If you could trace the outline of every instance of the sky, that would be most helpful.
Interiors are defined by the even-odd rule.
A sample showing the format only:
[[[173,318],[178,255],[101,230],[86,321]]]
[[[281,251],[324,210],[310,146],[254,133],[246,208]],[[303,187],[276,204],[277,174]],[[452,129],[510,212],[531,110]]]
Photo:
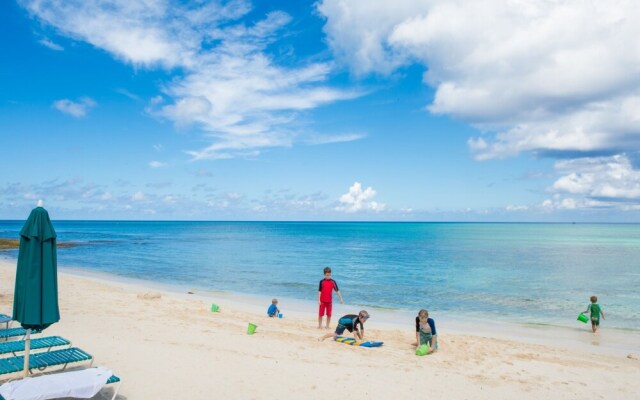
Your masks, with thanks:
[[[640,2],[629,0],[367,0],[273,1],[218,0],[21,0],[0,2],[0,219],[24,219],[41,198],[53,219],[131,220],[475,221],[536,222],[640,222]]]

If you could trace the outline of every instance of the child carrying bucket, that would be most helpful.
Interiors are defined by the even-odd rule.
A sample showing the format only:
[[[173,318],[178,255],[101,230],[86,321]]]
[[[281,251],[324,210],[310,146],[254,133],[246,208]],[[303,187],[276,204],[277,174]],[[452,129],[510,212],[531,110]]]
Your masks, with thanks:
[[[602,317],[602,319],[605,319],[605,316],[599,304],[597,304],[597,296],[590,296],[591,305],[590,303],[584,313],[590,313],[590,317],[592,328],[593,333],[596,333],[599,327],[600,319],[600,314]]]
[[[430,318],[427,310],[421,308],[416,319],[416,342],[417,350],[416,354],[423,355],[433,352],[437,349],[437,333],[434,320]]]

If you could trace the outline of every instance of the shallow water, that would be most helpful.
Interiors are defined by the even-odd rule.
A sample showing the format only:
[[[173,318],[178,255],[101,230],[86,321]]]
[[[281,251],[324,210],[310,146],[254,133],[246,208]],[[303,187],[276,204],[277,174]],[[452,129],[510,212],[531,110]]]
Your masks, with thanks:
[[[81,246],[57,249],[59,265],[166,284],[179,285],[201,290],[221,290],[315,301],[323,266],[331,266],[347,303],[410,312],[424,307],[440,315],[452,314],[481,319],[575,327],[577,314],[586,308],[590,295],[597,294],[607,318],[602,324],[608,328],[638,331],[640,314],[640,224],[512,224],[490,223],[335,223],[309,222],[179,222],[53,221],[60,242],[79,242]],[[0,237],[16,238],[24,221],[0,221]],[[2,251],[0,257],[15,259],[18,251]]]

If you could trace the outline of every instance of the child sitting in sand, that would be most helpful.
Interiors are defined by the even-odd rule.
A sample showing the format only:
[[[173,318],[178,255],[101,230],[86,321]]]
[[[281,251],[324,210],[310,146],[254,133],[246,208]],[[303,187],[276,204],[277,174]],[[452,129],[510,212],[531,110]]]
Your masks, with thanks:
[[[590,312],[590,318],[592,325],[592,329],[593,333],[596,333],[599,327],[600,319],[600,315],[602,315],[602,319],[606,319],[605,318],[604,314],[601,308],[597,302],[597,296],[591,296],[590,298],[591,304],[588,305],[587,309],[584,313]]]
[[[434,320],[430,318],[427,310],[421,308],[416,319],[416,341],[415,346],[418,347],[426,344],[428,347],[428,352],[432,352],[437,350],[437,333]]]
[[[271,317],[276,317],[280,311],[277,306],[278,302],[278,301],[275,297],[272,301],[272,303],[269,307],[267,311],[268,316]]]
[[[363,324],[368,320],[370,316],[366,310],[361,310],[358,315],[350,314],[346,315],[339,319],[338,325],[334,333],[329,333],[324,335],[317,340],[322,341],[329,337],[333,337],[335,338],[343,334],[344,331],[347,330],[353,333],[355,339],[362,341],[364,340],[364,331]]]

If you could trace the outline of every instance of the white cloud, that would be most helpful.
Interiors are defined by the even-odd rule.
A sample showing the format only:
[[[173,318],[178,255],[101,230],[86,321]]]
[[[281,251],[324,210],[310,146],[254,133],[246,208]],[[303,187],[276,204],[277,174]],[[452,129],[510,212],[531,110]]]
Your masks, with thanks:
[[[365,138],[366,136],[365,134],[353,133],[351,134],[325,135],[312,135],[307,139],[307,143],[315,145],[337,143],[356,141]]]
[[[560,208],[569,210],[576,209],[578,206],[577,202],[575,199],[571,198],[566,198],[562,200],[560,204]]]
[[[48,48],[52,50],[59,51],[63,51],[64,49],[63,47],[57,44],[46,38],[42,38],[44,39],[39,40],[39,43]]]
[[[106,201],[110,200],[113,196],[108,192],[107,192],[101,187],[93,185],[87,185],[87,186],[76,189],[82,191],[80,195],[81,195],[82,199],[88,202],[94,202],[95,200]]]
[[[168,164],[158,161],[150,161],[148,165],[152,168],[160,168],[165,166]]]
[[[208,57],[203,67],[169,88],[166,93],[177,101],[172,104],[160,107],[156,112],[182,125],[195,124],[207,132],[213,140],[213,144],[203,149],[188,152],[196,159],[213,158],[225,158],[236,155],[252,155],[256,149],[278,146],[290,146],[298,133],[289,127],[295,125],[297,113],[339,100],[355,97],[356,92],[346,92],[316,85],[328,78],[330,67],[324,64],[314,64],[296,69],[283,68],[275,65],[258,49],[245,50],[247,43],[229,43],[231,54],[212,57]]]
[[[538,157],[558,158],[563,175],[550,191],[570,194],[575,197],[550,200],[553,207],[565,209],[612,206],[629,208],[619,200],[637,199],[636,170],[621,160],[640,151],[640,47],[636,38],[640,35],[640,3],[632,0],[490,0],[479,2],[475,0],[371,0],[363,3],[343,0],[323,0],[318,3],[318,11],[327,18],[325,31],[334,54],[357,74],[392,74],[404,67],[417,63],[425,67],[424,84],[435,89],[435,97],[425,108],[431,113],[448,115],[476,126],[483,134],[468,140],[468,145],[477,160],[503,158],[529,152]],[[612,163],[628,175],[608,181],[614,172],[612,164],[599,157],[619,157]],[[597,198],[605,198],[614,203],[604,202]]]
[[[554,182],[549,191],[556,193],[583,194],[590,198],[599,199],[633,201],[640,204],[640,170],[634,168],[627,155],[617,155],[609,157],[599,157],[560,161],[556,162],[555,168],[559,173],[564,175]]]
[[[636,169],[627,154],[603,157],[595,157],[556,161],[555,170],[560,176],[547,190],[553,196],[543,201],[537,208],[546,211],[590,209],[595,210],[602,209],[624,211],[636,211],[640,209],[640,170]]]
[[[373,200],[376,195],[376,191],[371,187],[367,187],[364,191],[360,182],[355,182],[349,189],[349,191],[341,196],[339,200],[340,204],[335,209],[338,211],[343,211],[348,213],[352,213],[365,210],[374,211],[383,211],[386,207],[384,203],[379,203]]]
[[[264,205],[257,205],[253,207],[253,211],[259,212],[263,212],[267,211],[267,207]]]
[[[15,201],[19,204],[30,205],[35,205],[37,199],[44,199],[46,204],[59,209],[68,207],[80,209],[95,209],[108,202],[114,197],[107,190],[106,186],[93,183],[87,183],[79,178],[71,178],[64,180],[53,179],[36,184],[12,183],[7,183],[4,187],[0,186],[0,202],[11,202]]]
[[[294,216],[306,216],[307,219],[311,215],[318,215],[324,213],[331,213],[335,211],[333,205],[328,203],[329,198],[324,193],[318,192],[307,194],[299,194],[287,189],[275,191],[267,190],[263,197],[255,200],[258,204],[258,209],[262,212],[268,212],[272,215],[284,215],[288,214],[288,217]]]
[[[162,198],[162,202],[163,202],[167,204],[175,204],[179,199],[180,198],[172,195],[167,195]]]
[[[151,188],[158,189],[162,189],[170,187],[174,184],[173,183],[172,181],[160,181],[158,182],[151,182],[146,184],[145,186]]]
[[[187,28],[186,9],[171,19],[166,12],[171,9],[171,4],[163,0],[129,1],[122,0],[108,1],[90,1],[25,0],[20,2],[34,15],[44,22],[56,27],[60,32],[78,40],[83,40],[99,48],[107,50],[121,60],[141,66],[148,66],[159,64],[168,67],[173,67],[188,62],[198,44],[194,42],[192,37],[185,38],[185,43],[178,42],[173,34]]]
[[[140,100],[140,97],[137,95],[131,92],[126,89],[122,88],[118,88],[114,91],[125,96],[133,100]]]
[[[155,106],[164,102],[164,98],[162,96],[158,95],[153,97],[152,97],[149,102],[150,106]],[[152,108],[148,108],[147,111],[150,111],[151,109]]]
[[[230,192],[226,195],[228,199],[233,200],[238,200],[243,198],[245,196],[241,193],[237,192]]]
[[[509,205],[505,208],[507,212],[508,211],[513,212],[522,211],[526,211],[530,208],[528,206],[524,205]]]
[[[183,2],[175,0],[117,1],[90,1],[22,0],[22,5],[41,21],[55,27],[64,35],[87,42],[110,53],[116,58],[139,67],[152,68],[180,69],[181,74],[164,85],[163,89],[168,101],[159,96],[153,98],[147,109],[151,114],[168,119],[180,126],[194,125],[203,131],[211,144],[205,148],[188,151],[195,159],[255,156],[261,149],[276,146],[290,146],[300,134],[296,126],[301,112],[329,103],[358,96],[360,92],[338,90],[326,85],[331,69],[331,64],[317,62],[299,63],[294,67],[279,66],[268,54],[267,47],[277,40],[291,20],[286,13],[275,11],[248,25],[238,19],[251,12],[250,2],[243,0],[200,2]]]
[[[591,209],[612,209],[615,205],[610,202],[590,199],[567,197],[563,197],[556,195],[551,199],[545,199],[537,208],[545,212],[550,212],[568,210]],[[618,209],[625,210],[631,210],[632,208],[628,205],[623,205]]]
[[[408,54],[390,46],[389,39],[395,28],[403,21],[409,20],[415,16],[428,12],[433,2],[418,0],[411,1],[403,0],[398,1],[374,0],[368,1],[324,0],[317,3],[318,11],[327,18],[324,29],[331,47],[339,60],[349,65],[356,74],[363,75],[372,72],[387,74],[392,72],[409,61]]]
[[[640,3],[630,0],[587,1],[579,0],[558,1],[552,0],[434,0],[430,1],[402,0],[390,2],[374,0],[363,3],[340,0],[322,0],[317,9],[328,18],[325,29],[334,52],[357,73],[388,73],[415,62],[425,65],[424,83],[436,89],[435,98],[428,108],[433,113],[450,115],[468,122],[486,132],[486,136],[468,142],[479,159],[511,156],[523,151],[546,153],[607,151],[613,154],[628,146],[640,149],[638,125],[640,121],[640,74],[631,71],[640,71],[640,46],[635,44],[640,33]]]
[[[198,170],[197,170],[195,174],[197,177],[204,178],[213,177],[214,175],[211,171],[202,168]]]
[[[132,195],[131,200],[136,201],[141,201],[145,200],[145,196],[143,192],[139,191]]]
[[[55,101],[52,105],[52,107],[64,113],[72,116],[77,118],[84,117],[87,113],[89,109],[95,107],[97,104],[93,99],[86,97],[81,98],[79,102],[75,102],[68,99],[63,99]]]

